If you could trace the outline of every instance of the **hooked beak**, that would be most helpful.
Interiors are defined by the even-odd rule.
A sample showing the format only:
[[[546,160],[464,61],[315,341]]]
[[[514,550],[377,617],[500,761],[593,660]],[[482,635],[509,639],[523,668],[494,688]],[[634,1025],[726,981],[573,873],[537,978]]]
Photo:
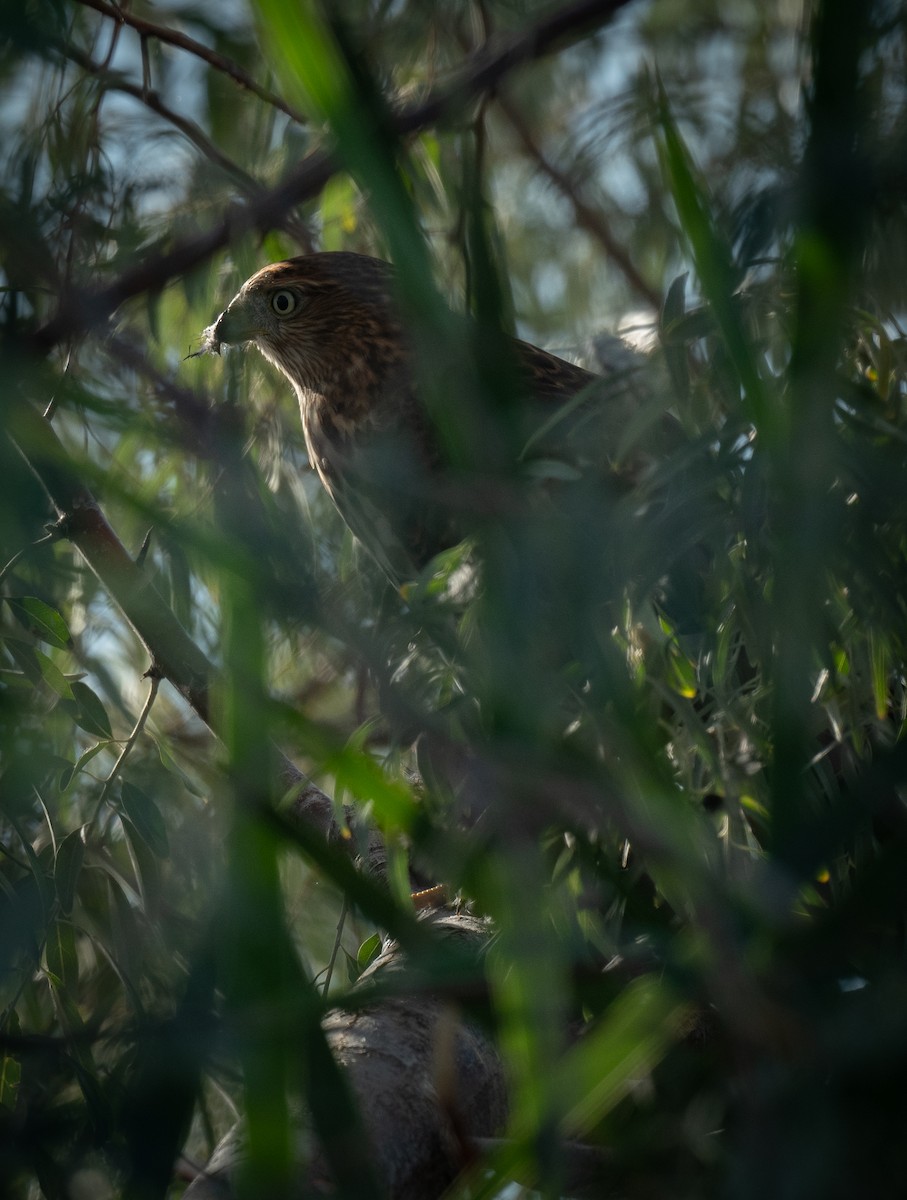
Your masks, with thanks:
[[[238,344],[254,340],[259,331],[252,314],[242,300],[236,299],[220,315],[214,323],[203,330],[201,337],[202,344],[199,350],[187,356],[189,358],[211,353],[219,355],[223,346]]]

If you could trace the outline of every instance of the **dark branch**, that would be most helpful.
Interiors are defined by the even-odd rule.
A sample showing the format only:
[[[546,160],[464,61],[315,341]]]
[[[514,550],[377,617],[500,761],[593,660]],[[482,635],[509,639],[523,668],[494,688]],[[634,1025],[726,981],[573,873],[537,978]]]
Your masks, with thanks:
[[[60,536],[65,536],[81,553],[147,649],[156,670],[176,688],[202,720],[211,726],[208,691],[215,669],[183,628],[156,588],[150,576],[132,558],[108,522],[100,506],[83,483],[77,469],[50,424],[27,403],[16,400],[10,407],[7,429],[44,488],[58,516],[56,528]],[[274,749],[279,785],[283,791],[298,788],[293,810],[295,817],[323,836],[330,836],[335,826],[332,801],[303,775],[288,758]]]
[[[251,230],[273,228],[291,207],[317,194],[338,167],[327,152],[318,151],[304,159],[282,183],[229,210],[221,221],[209,230],[178,242],[170,249],[133,267],[108,286],[88,292],[71,290],[62,297],[57,314],[35,335],[34,348],[44,354],[64,340],[83,333],[110,315],[123,301],[144,292],[160,290],[173,278],[202,263],[215,252]],[[424,102],[399,109],[394,118],[394,127],[400,135],[408,135],[434,123],[441,123],[461,113],[464,104],[492,89],[513,69],[552,52],[568,40],[573,40],[606,22],[631,0],[579,0],[472,56],[451,82],[433,91]]]
[[[143,38],[149,37],[182,50],[197,57],[267,103],[278,109],[300,124],[307,124],[306,117],[277,94],[262,86],[237,63],[185,34],[142,18],[127,10],[104,0],[77,0],[82,6],[90,8],[122,25],[130,26]]]
[[[179,114],[164,104],[157,92],[151,88],[128,82],[117,73],[111,72],[102,64],[97,63],[87,54],[69,43],[57,42],[56,49],[88,74],[97,77],[105,90],[123,93],[134,98],[178,129],[202,154],[234,180],[245,193],[254,196],[262,191],[262,186],[240,166],[218,149],[197,124]]]
[[[539,170],[572,205],[578,225],[597,240],[636,292],[657,312],[661,307],[661,298],[639,272],[601,213],[583,199],[573,181],[546,157],[518,108],[503,96],[498,95],[497,102],[530,158],[534,161]]]
[[[207,687],[214,668],[187,634],[155,588],[150,574],[139,567],[119,540],[98,505],[84,484],[49,422],[26,403],[15,403],[11,418],[11,433],[46,491],[58,515],[57,530],[78,548],[109,592],[150,653],[153,663],[186,699],[204,721],[209,722]]]

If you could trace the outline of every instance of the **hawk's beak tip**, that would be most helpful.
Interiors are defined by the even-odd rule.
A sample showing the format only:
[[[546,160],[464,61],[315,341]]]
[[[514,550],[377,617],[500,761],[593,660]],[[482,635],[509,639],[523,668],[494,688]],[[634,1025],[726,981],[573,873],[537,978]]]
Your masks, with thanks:
[[[220,354],[224,341],[219,332],[223,313],[217,321],[203,330],[201,336],[201,346],[196,350],[186,355],[184,360],[202,356],[211,353]]]

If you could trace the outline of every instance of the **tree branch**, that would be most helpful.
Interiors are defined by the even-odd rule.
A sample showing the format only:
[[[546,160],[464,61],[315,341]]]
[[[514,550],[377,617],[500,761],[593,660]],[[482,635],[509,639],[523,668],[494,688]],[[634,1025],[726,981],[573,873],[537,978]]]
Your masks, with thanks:
[[[98,79],[105,90],[118,92],[131,96],[179,130],[205,157],[234,180],[243,192],[254,197],[262,191],[262,186],[250,174],[217,148],[197,124],[168,107],[153,88],[128,82],[102,64],[96,63],[88,54],[67,42],[57,41],[55,47],[59,53],[74,63],[89,75]]]
[[[231,207],[218,224],[204,232],[178,242],[169,250],[150,256],[105,287],[89,291],[74,288],[63,295],[56,315],[34,335],[33,349],[45,354],[61,342],[88,331],[106,318],[126,299],[160,289],[176,276],[195,267],[235,239],[252,230],[272,228],[291,207],[317,194],[338,167],[327,151],[316,151],[303,160],[280,184],[253,197],[244,205]],[[574,40],[607,21],[632,0],[578,0],[472,55],[450,82],[434,90],[424,101],[397,110],[393,126],[402,137],[435,123],[442,123],[460,113],[464,104],[492,89],[513,69],[551,53],[569,39]]]
[[[418,1195],[438,1194],[474,1156],[472,1137],[493,1137],[501,1130],[507,1111],[502,1063],[489,1036],[460,1020],[448,1001],[415,988],[411,993],[385,996],[361,1008],[329,1013],[323,1022],[328,1047],[349,1083],[368,1136],[369,1157],[389,1196],[409,1200]],[[182,628],[148,576],[126,553],[47,420],[25,401],[13,403],[9,431],[48,494],[59,516],[58,527],[84,556],[151,654],[155,671],[168,678],[209,726],[208,684],[215,670]],[[261,817],[301,846],[316,863],[331,864],[334,879],[346,881],[347,893],[398,933],[401,944],[389,944],[375,964],[361,977],[362,991],[400,974],[405,948],[419,950],[455,942],[458,952],[469,944],[477,950],[488,940],[488,924],[465,913],[429,913],[430,931],[401,911],[330,844],[335,815],[329,798],[310,783],[295,801],[292,822],[268,806],[261,809]],[[243,1128],[237,1127],[223,1142],[187,1194],[196,1198],[234,1196],[231,1184],[244,1153]],[[337,1152],[327,1153],[320,1143],[304,1165],[312,1180],[330,1177]],[[281,771],[297,784],[303,776],[285,759]],[[148,704],[113,771],[120,765],[147,714]]]
[[[185,34],[142,18],[127,10],[104,0],[76,0],[84,7],[90,8],[122,25],[130,26],[143,38],[150,38],[175,47],[195,56],[233,80],[237,84],[284,113],[301,125],[307,124],[307,118],[279,95],[262,86],[237,63]]]
[[[548,159],[536,141],[522,114],[504,95],[498,95],[497,102],[526,152],[541,172],[572,205],[578,225],[597,240],[636,292],[657,312],[661,309],[661,297],[645,280],[611,230],[601,213],[584,201],[571,179]]]
[[[207,723],[209,719],[207,686],[214,669],[180,624],[154,586],[149,574],[137,565],[114,532],[94,498],[81,481],[64,448],[49,423],[28,404],[16,404],[12,416],[12,435],[48,494],[58,516],[57,531],[73,543],[108,590],[151,655],[153,663]]]
[[[8,431],[46,491],[58,516],[55,530],[75,546],[112,597],[150,655],[154,670],[169,681],[205,723],[212,727],[208,688],[216,670],[184,629],[154,585],[150,575],[136,564],[113,530],[94,497],[81,481],[77,470],[49,422],[25,402],[14,402],[10,407]],[[279,787],[300,789],[294,803],[294,815],[328,838],[334,833],[335,819],[332,801],[283,754],[275,749]]]

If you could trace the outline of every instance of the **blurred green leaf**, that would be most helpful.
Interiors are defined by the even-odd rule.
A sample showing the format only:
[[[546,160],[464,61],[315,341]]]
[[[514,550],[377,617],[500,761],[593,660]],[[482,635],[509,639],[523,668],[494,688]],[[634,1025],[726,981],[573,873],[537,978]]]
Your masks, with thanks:
[[[346,237],[355,231],[358,223],[357,208],[358,195],[351,179],[347,174],[338,174],[333,177],[322,191],[320,203],[320,213],[323,247],[327,250],[341,250],[346,243]]]
[[[22,1072],[21,1060],[4,1051],[0,1055],[0,1108],[14,1112],[17,1104]],[[16,1037],[21,1034],[21,1023],[15,1008],[8,1008],[0,1021],[0,1034],[8,1034]]]
[[[668,682],[682,697],[689,698],[695,697],[697,693],[697,683],[695,665],[685,656],[673,647],[670,647],[668,653]]]
[[[666,293],[660,317],[660,335],[666,362],[675,392],[683,400],[688,398],[690,387],[689,372],[687,360],[687,346],[683,337],[678,335],[686,317],[685,300],[685,291],[689,273],[685,272],[673,280]]]
[[[65,792],[81,771],[86,767],[88,763],[102,751],[108,748],[107,742],[99,742],[81,754],[76,762],[68,765],[61,773],[59,784],[61,792]]]
[[[427,1077],[408,1056],[419,1116],[439,1116],[450,1157],[436,1188],[470,1196],[533,1184],[552,1196],[888,1196],[904,1174],[903,956],[907,343],[903,327],[907,226],[901,178],[907,28],[884,2],[701,6],[670,0],[628,5],[603,37],[568,28],[582,6],[550,14],[499,0],[472,6],[261,1],[244,17],[180,0],[135,34],[148,6],[123,7],[123,22],[68,0],[40,0],[0,16],[0,78],[7,101],[0,139],[0,345],[7,433],[0,441],[0,538],[11,600],[0,612],[0,963],[9,1043],[0,1076],[0,1185],[15,1197],[109,1190],[142,1200],[179,1190],[174,1161],[202,1161],[244,1107],[253,1151],[240,1194],[285,1193],[298,1182],[296,1111],[310,1112],[340,1194],[377,1195],[383,1150],[399,1165],[413,1128],[370,1141],[324,1033],[321,979],[346,905],[348,1004],[415,1006],[426,994],[468,1018],[449,1054],[443,1024],[431,1034]],[[256,351],[181,360],[247,277],[262,266],[315,248],[365,252],[393,259],[418,388],[454,468],[443,494],[481,527],[398,595],[356,548],[311,471],[289,388]],[[490,414],[523,392],[508,382],[502,328],[602,370],[606,380],[566,405],[543,405],[513,431],[524,456],[495,454]],[[212,693],[162,685],[147,723],[117,767],[116,821],[103,789],[149,661],[173,668],[152,630],[172,610],[223,681]],[[141,639],[121,611],[115,545],[83,499],[89,488],[125,547],[155,531],[141,578],[154,586]],[[484,1090],[453,1087],[447,1064],[479,1060],[488,1033],[508,1068],[512,1129],[481,1128]],[[488,918],[488,943],[469,953],[434,934],[457,915],[412,912],[411,880],[431,878]],[[279,805],[273,737],[335,801],[336,840],[297,819],[315,792]],[[489,84],[487,102],[449,97],[437,120],[397,138],[394,113],[412,112],[466,69]],[[403,968],[354,987],[387,933],[406,951]],[[18,423],[19,396],[47,415],[67,461]],[[232,66],[284,89],[305,122],[240,84]],[[256,183],[241,207],[205,139]],[[357,862],[376,824],[391,840],[386,870],[379,855]],[[482,1151],[475,1175],[452,1183],[463,1143]],[[233,61],[218,66],[178,44],[186,34]],[[534,31],[551,18],[565,23],[543,58]],[[346,331],[336,320],[317,349],[329,355]],[[106,548],[86,566],[86,532]],[[446,304],[479,324],[450,322]],[[588,1175],[568,1179],[577,1153]]]
[[[491,908],[499,933],[489,953],[489,978],[500,1028],[500,1045],[505,1058],[513,1109],[523,1114],[528,1127],[543,1141],[547,1140],[556,1119],[556,1094],[549,1089],[550,1076],[561,1051],[566,1000],[567,968],[565,948],[556,934],[549,907],[549,898],[539,860],[528,846],[488,863],[486,885],[494,890]],[[545,1164],[537,1163],[544,1176]]]
[[[771,444],[777,433],[767,390],[760,375],[753,349],[740,315],[740,307],[734,295],[741,282],[740,272],[733,262],[730,249],[719,231],[708,201],[705,188],[696,175],[689,152],[677,129],[663,85],[658,81],[659,120],[662,136],[659,145],[659,152],[684,233],[690,244],[698,274],[731,359],[738,374],[752,421]]]
[[[887,643],[878,633],[871,631],[869,637],[869,645],[873,694],[875,701],[875,712],[878,720],[884,720],[888,714],[889,704],[889,652]]]
[[[122,784],[122,803],[124,811],[139,835],[156,857],[165,858],[169,855],[169,840],[164,819],[155,801],[141,789],[125,779]]]
[[[74,701],[73,716],[77,724],[91,734],[108,740],[112,739],[112,730],[106,709],[96,693],[85,682],[75,681],[70,685]]]
[[[371,754],[357,748],[355,742],[341,744],[326,731],[305,720],[302,714],[286,713],[288,724],[296,731],[307,751],[316,756],[326,771],[335,777],[338,789],[347,791],[358,799],[372,804],[375,819],[381,827],[393,831],[404,832],[410,828],[418,813],[411,790],[404,781],[390,777]]]
[[[590,1029],[581,1044],[568,1051],[559,1067],[554,1087],[563,1106],[565,1127],[571,1136],[587,1134],[634,1085],[653,1071],[682,1031],[687,1014],[686,1005],[659,979],[646,978],[631,982],[604,1015],[598,1026]]]
[[[338,53],[325,23],[317,13],[317,6],[307,2],[290,8],[274,0],[261,0],[258,9],[280,51],[281,61],[295,73],[295,86],[303,91],[309,104],[322,113],[333,113],[350,102],[345,66]]]
[[[11,1111],[16,1107],[21,1079],[21,1062],[5,1052],[0,1057],[0,1107]],[[16,1032],[12,1028],[10,1032]]]
[[[68,834],[60,843],[55,857],[54,870],[54,883],[58,902],[64,917],[71,913],[84,858],[85,846],[84,827]]]
[[[53,922],[48,932],[46,947],[47,968],[66,992],[71,995],[77,993],[79,977],[79,967],[73,926],[68,920],[60,918]]]
[[[61,649],[67,649],[72,644],[68,628],[62,616],[54,609],[39,598],[26,596],[19,598],[5,597],[6,601],[13,613],[22,625],[37,638]]]
[[[34,648],[34,655],[44,681],[62,700],[74,700],[74,694],[71,686],[61,671],[51,659],[38,648]]]
[[[680,1033],[685,1017],[685,1008],[664,984],[649,978],[631,982],[594,1028],[589,1029],[579,1044],[567,1051],[545,1083],[566,1139],[588,1137],[603,1118],[653,1071]],[[476,1200],[492,1200],[507,1181],[516,1178],[538,1179],[537,1169],[532,1166],[537,1150],[538,1122],[530,1108],[519,1105],[511,1116],[510,1138],[494,1156],[483,1179],[471,1181],[468,1194]]]

